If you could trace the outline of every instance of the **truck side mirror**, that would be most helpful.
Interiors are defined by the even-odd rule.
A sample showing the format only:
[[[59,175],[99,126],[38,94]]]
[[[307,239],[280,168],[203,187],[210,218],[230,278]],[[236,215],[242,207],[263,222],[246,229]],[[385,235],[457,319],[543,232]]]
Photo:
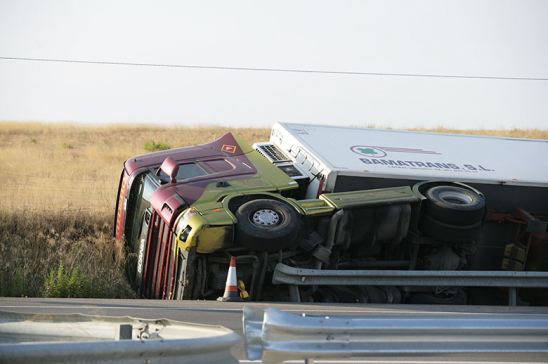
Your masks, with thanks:
[[[176,182],[176,178],[179,168],[179,166],[176,161],[169,157],[167,157],[163,162],[158,171],[156,175],[159,175],[161,170],[163,172],[170,178],[170,183],[174,183]]]

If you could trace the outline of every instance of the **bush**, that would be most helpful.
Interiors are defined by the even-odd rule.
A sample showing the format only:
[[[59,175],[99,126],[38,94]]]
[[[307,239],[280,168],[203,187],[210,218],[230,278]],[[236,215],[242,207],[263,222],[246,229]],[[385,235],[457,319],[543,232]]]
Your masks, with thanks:
[[[170,145],[166,143],[158,142],[152,140],[145,143],[144,148],[147,151],[151,152],[165,150],[169,149],[172,147]]]
[[[42,297],[72,298],[77,297],[87,297],[92,296],[89,281],[83,276],[81,274],[78,268],[72,269],[72,271],[67,271],[62,263],[59,263],[57,268],[52,268],[46,277],[42,293]]]
[[[74,145],[73,145],[69,143],[63,143],[62,146],[63,149],[74,149]]]

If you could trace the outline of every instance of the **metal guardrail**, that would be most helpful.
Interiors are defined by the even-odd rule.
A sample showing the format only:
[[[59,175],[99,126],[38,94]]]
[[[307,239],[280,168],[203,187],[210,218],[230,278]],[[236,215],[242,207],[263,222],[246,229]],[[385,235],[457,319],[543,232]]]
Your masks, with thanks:
[[[231,330],[220,326],[193,324],[162,319],[158,320],[137,319],[126,317],[114,317],[79,315],[20,314],[0,312],[0,359],[1,363],[161,363],[196,363],[200,364],[227,363],[239,363],[229,350],[241,340],[238,335]]]
[[[463,287],[503,287],[508,288],[508,304],[514,307],[517,303],[517,288],[548,288],[548,272],[485,271],[423,271],[401,270],[335,270],[309,269],[292,267],[279,262],[275,268],[272,283],[277,284],[288,284],[293,301],[300,301],[298,286],[305,285],[342,285],[399,286],[407,287],[414,286],[437,286],[446,287],[450,286]]]
[[[474,353],[475,360],[483,354],[496,353],[535,353],[546,354],[548,360],[548,315],[508,314],[453,314],[443,313],[412,315],[381,315],[357,317],[343,316],[311,316],[288,313],[275,309],[265,309],[248,306],[244,307],[244,327],[246,352],[249,360],[261,360],[265,364],[281,362],[285,360],[335,359],[373,355],[396,355]]]
[[[548,272],[485,271],[434,271],[400,270],[332,270],[308,269],[292,267],[279,262],[275,268],[272,282],[276,284],[305,285],[342,285],[397,286],[451,286],[474,287],[531,287],[544,288],[548,287]]]

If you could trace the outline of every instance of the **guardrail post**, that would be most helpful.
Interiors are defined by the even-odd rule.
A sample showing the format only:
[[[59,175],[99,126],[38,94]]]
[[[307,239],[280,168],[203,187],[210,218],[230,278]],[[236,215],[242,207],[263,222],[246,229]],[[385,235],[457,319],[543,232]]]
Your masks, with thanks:
[[[115,336],[116,341],[117,340],[132,340],[132,336],[133,328],[131,324],[123,324],[119,325],[118,330]]]
[[[299,291],[299,287],[296,285],[290,285],[288,286],[289,294],[291,302],[296,302],[300,303],[301,301],[300,293]]]
[[[509,287],[508,292],[508,297],[509,301],[508,305],[511,306],[516,306],[517,304],[517,288],[515,287]]]

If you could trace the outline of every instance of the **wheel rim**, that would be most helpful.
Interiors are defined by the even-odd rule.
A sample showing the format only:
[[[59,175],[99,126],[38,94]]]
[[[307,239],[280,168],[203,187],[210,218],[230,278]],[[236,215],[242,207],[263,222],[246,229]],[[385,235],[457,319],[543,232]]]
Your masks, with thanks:
[[[255,225],[264,226],[273,226],[279,224],[280,220],[280,216],[276,211],[269,209],[262,209],[255,211],[252,217],[252,221]]]
[[[452,204],[459,205],[467,205],[472,204],[473,200],[471,197],[463,193],[458,192],[454,191],[444,191],[439,194],[439,198],[445,202]]]

